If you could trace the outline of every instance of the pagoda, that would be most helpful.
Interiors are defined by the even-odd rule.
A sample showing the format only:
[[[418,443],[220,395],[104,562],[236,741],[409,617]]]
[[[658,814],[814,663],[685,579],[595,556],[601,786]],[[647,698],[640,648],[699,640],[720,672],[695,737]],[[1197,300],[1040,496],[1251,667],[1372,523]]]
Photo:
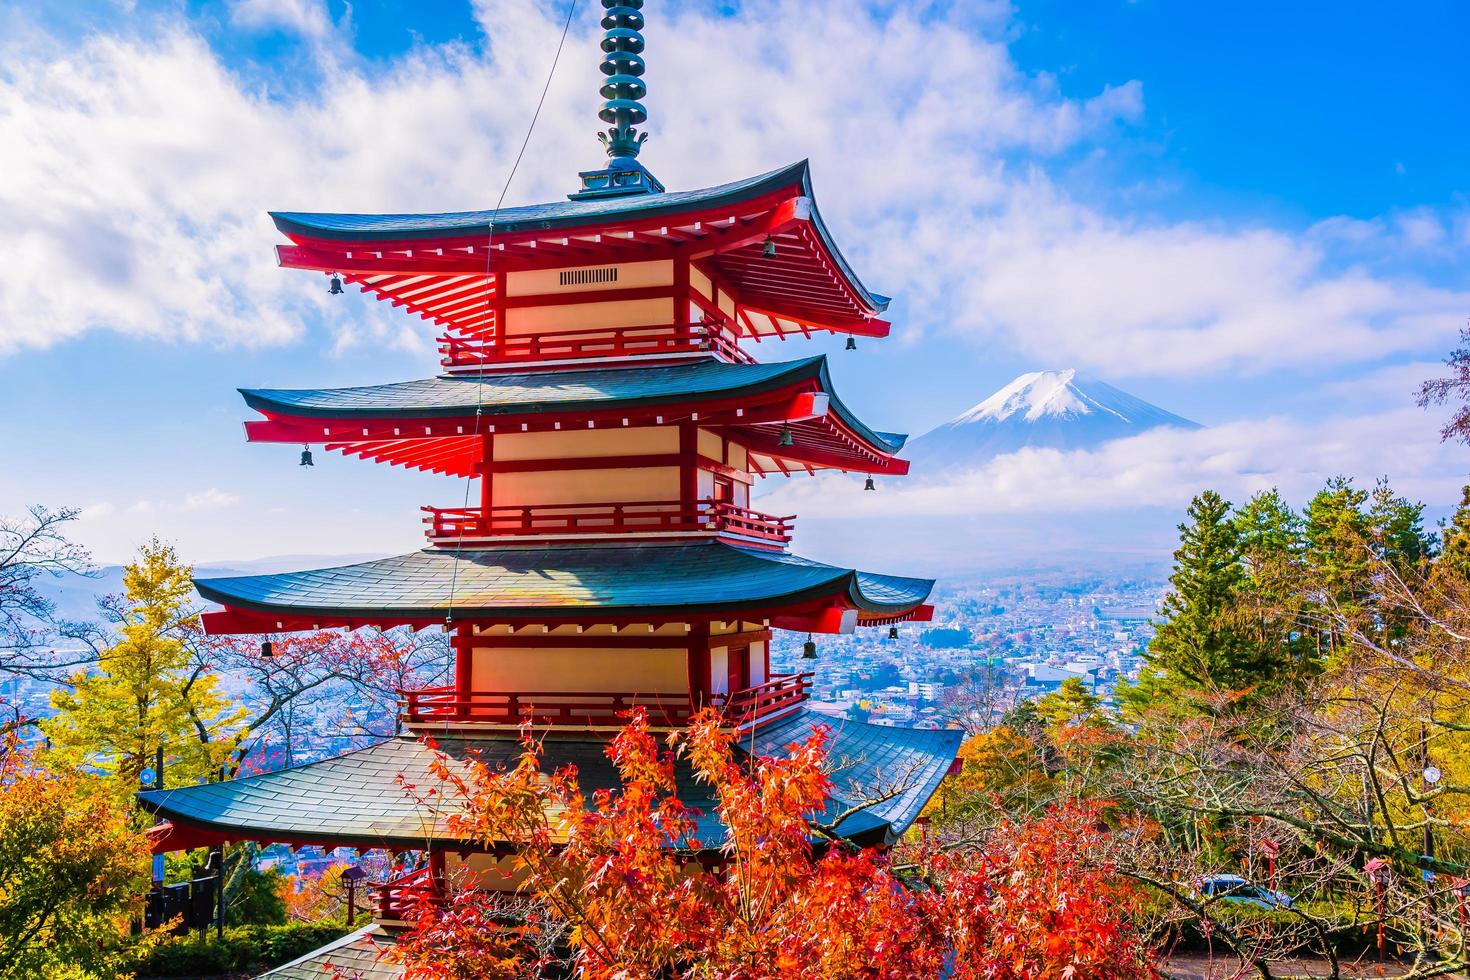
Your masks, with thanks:
[[[683,727],[704,706],[716,707],[748,756],[774,755],[825,725],[837,771],[831,813],[844,813],[880,783],[891,792],[846,816],[837,832],[863,845],[886,846],[906,831],[955,761],[960,732],[910,730],[829,718],[808,709],[811,674],[772,672],[772,631],[804,633],[809,657],[819,636],[930,618],[930,581],[838,568],[789,553],[794,519],[753,510],[750,490],[758,477],[837,471],[902,476],[904,436],[870,429],[837,396],[825,357],[758,362],[750,351],[795,335],[887,336],[886,298],[866,289],[841,255],[816,207],[807,163],[701,190],[668,192],[639,159],[645,121],[641,0],[603,0],[601,137],[609,159],[563,202],[444,214],[274,213],[280,265],[328,275],[332,293],[349,284],[442,328],[439,376],[364,388],[241,391],[258,418],[245,424],[248,441],[315,448],[459,478],[474,487],[473,506],[423,508],[427,546],[403,557],[290,573],[195,580],[199,595],[221,607],[202,616],[209,634],[271,634],[334,628],[437,628],[449,633],[455,660],[451,685],[401,692],[404,735],[328,760],[229,781],[141,793],[142,805],[165,821],[154,838],[160,851],[244,841],[410,852],[415,869],[379,887],[375,924],[270,977],[319,977],[328,963],[378,976],[372,943],[390,940],[416,893],[458,873],[485,889],[511,888],[513,859],[481,852],[447,832],[444,812],[422,802],[435,744],[452,758],[514,759],[523,723],[543,734],[546,766],[576,765],[585,790],[618,787],[605,745],[636,707],[657,727]],[[720,845],[713,802],[683,769],[680,798],[703,814],[700,839]]]

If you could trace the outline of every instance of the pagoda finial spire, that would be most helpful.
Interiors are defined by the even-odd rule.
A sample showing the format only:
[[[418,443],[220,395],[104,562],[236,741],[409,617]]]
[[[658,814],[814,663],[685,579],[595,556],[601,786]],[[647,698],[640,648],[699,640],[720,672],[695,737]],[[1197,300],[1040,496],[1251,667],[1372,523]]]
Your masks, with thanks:
[[[647,111],[641,100],[646,96],[647,86],[643,79],[645,64],[642,54],[646,43],[641,32],[644,26],[643,0],[602,0],[604,12],[601,22],[604,32],[600,46],[604,53],[600,67],[605,78],[599,90],[604,100],[597,115],[609,128],[598,133],[609,159],[605,168],[581,173],[582,189],[570,196],[573,200],[661,192],[664,186],[636,159],[647,134],[636,128],[647,121]]]
[[[635,159],[648,135],[633,128],[647,121],[647,112],[640,100],[646,96],[647,87],[643,79],[645,64],[641,54],[646,46],[641,32],[645,22],[641,10],[644,0],[601,0],[606,11],[600,23],[605,32],[600,45],[604,53],[600,68],[606,78],[600,89],[604,102],[598,116],[612,127],[598,133],[609,158]]]

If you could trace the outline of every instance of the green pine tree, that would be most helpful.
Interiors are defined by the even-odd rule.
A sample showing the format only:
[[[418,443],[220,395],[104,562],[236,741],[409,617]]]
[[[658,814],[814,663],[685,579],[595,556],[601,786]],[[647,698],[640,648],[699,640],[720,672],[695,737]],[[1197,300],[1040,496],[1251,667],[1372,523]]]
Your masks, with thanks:
[[[1438,540],[1432,532],[1426,532],[1423,523],[1423,503],[1414,503],[1394,493],[1385,478],[1378,482],[1370,497],[1370,505],[1366,514],[1368,530],[1377,555],[1402,573],[1420,567],[1437,552]]]
[[[1456,510],[1448,522],[1442,524],[1442,547],[1436,558],[1434,569],[1435,576],[1441,578],[1451,573],[1461,581],[1470,581],[1470,485],[1462,488],[1462,498]]]
[[[1305,514],[1306,560],[1314,593],[1321,596],[1307,612],[1308,618],[1317,624],[1313,629],[1317,658],[1329,656],[1341,648],[1343,641],[1340,628],[1325,626],[1327,622],[1343,621],[1357,628],[1368,628],[1372,625],[1374,551],[1371,544],[1370,522],[1364,509],[1370,494],[1353,486],[1350,477],[1333,477],[1309,502]]]
[[[1170,580],[1172,588],[1162,603],[1163,618],[1145,655],[1149,675],[1124,698],[1135,707],[1144,695],[1153,701],[1168,693],[1190,704],[1200,705],[1204,696],[1223,694],[1235,698],[1277,685],[1289,672],[1275,645],[1255,642],[1249,616],[1244,612],[1249,584],[1240,531],[1232,516],[1231,504],[1214,491],[1206,491],[1192,500],[1186,523],[1180,525],[1181,544],[1174,554],[1175,568]]]

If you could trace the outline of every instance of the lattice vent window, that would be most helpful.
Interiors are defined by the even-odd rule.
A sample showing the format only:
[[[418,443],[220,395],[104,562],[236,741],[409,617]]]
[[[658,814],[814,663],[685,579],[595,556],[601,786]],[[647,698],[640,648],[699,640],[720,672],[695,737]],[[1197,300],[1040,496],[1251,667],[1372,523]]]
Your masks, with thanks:
[[[616,283],[618,278],[618,267],[606,267],[604,268],[572,270],[562,271],[560,277],[560,286],[576,286],[593,284]]]

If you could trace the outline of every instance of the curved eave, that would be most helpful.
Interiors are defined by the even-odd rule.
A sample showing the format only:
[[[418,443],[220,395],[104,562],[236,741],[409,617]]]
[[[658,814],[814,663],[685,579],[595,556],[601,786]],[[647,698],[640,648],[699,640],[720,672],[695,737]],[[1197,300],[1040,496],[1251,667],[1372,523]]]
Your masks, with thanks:
[[[371,622],[442,623],[449,614],[459,621],[521,621],[644,617],[669,620],[723,617],[741,613],[821,615],[824,610],[851,609],[868,616],[893,617],[920,609],[933,587],[932,580],[879,575],[834,567],[783,553],[741,548],[718,542],[693,543],[517,546],[455,553],[432,549],[354,565],[297,572],[194,580],[201,597],[226,607],[225,613],[205,613],[210,632],[271,632],[290,628]],[[218,622],[252,629],[220,630]]]
[[[686,364],[448,376],[382,385],[335,389],[238,389],[248,406],[262,414],[326,419],[467,418],[476,414],[520,417],[688,404],[697,406],[706,401],[737,401],[811,381],[820,382],[819,390],[831,393],[824,354],[789,362],[735,365],[708,358]]]
[[[449,834],[447,818],[461,800],[451,784],[433,774],[434,751],[416,737],[400,736],[333,758],[233,780],[138,794],[142,808],[175,824],[179,847],[208,835],[216,840],[245,840],[365,848],[420,849],[433,842],[463,843]],[[949,730],[924,731],[829,719],[805,709],[754,731],[738,748],[743,756],[778,757],[824,728],[829,756],[837,763],[828,813],[832,818],[851,809],[855,801],[883,797],[847,817],[837,828],[840,835],[864,844],[892,843],[914,821],[955,758],[963,732]],[[584,792],[620,789],[618,774],[606,755],[606,739],[551,730],[542,742],[543,767],[548,771],[575,766]],[[723,840],[709,788],[696,779],[685,758],[674,766],[678,798],[699,813],[697,835],[704,850],[715,850]],[[522,751],[517,737],[439,738],[436,743],[453,766],[473,753],[490,765],[512,764]],[[428,789],[439,789],[432,803],[425,802]],[[166,836],[159,849],[170,847]]]
[[[816,207],[808,161],[747,179],[698,190],[581,201],[566,201],[501,209],[437,214],[370,214],[269,212],[277,228],[295,244],[281,253],[285,266],[343,272],[365,288],[381,292],[375,273],[478,275],[495,272],[505,253],[485,250],[492,237],[500,244],[532,243],[543,235],[546,254],[556,253],[555,239],[607,232],[619,236],[625,229],[630,236],[686,220],[695,224],[714,222],[744,208],[767,210],[784,199],[801,198],[810,205],[807,223],[857,308],[850,323],[825,325],[820,328],[866,333],[858,324],[888,309],[889,298],[869,291],[847,262]],[[739,246],[712,235],[685,243],[689,252],[711,247],[717,255]],[[563,265],[616,259],[617,242],[611,239],[600,247],[605,259],[568,256]],[[375,250],[400,256],[395,261],[369,257]]]
[[[705,425],[728,425],[743,432],[752,450],[766,455],[860,471],[907,472],[907,462],[893,458],[907,440],[903,434],[879,432],[866,425],[837,395],[825,355],[785,363],[727,364],[710,358],[678,365],[444,377],[368,387],[315,390],[239,389],[247,405],[272,421],[246,424],[251,440],[358,445],[365,455],[378,456],[370,441],[430,438],[463,438],[468,430],[436,432],[432,426],[399,426],[393,422],[442,420],[470,425],[477,414],[512,422],[548,416],[584,425],[581,419],[651,408],[701,413]],[[825,413],[797,427],[802,436],[788,452],[778,445],[779,432],[770,426],[784,419],[774,417],[755,427],[755,415],[736,418],[731,414],[752,408],[761,399],[802,393],[826,395]],[[331,432],[329,426],[306,425],[303,419],[352,423],[351,431]],[[463,468],[467,458],[463,452],[451,456]],[[853,452],[853,441],[871,456]],[[726,412],[723,422],[713,413]]]
[[[278,230],[287,235],[346,242],[412,241],[418,239],[450,237],[484,237],[534,231],[568,230],[619,220],[672,216],[687,211],[736,206],[792,186],[810,194],[809,166],[806,160],[750,178],[702,189],[579,201],[565,201],[478,211],[408,214],[364,214],[296,212],[269,212]]]

